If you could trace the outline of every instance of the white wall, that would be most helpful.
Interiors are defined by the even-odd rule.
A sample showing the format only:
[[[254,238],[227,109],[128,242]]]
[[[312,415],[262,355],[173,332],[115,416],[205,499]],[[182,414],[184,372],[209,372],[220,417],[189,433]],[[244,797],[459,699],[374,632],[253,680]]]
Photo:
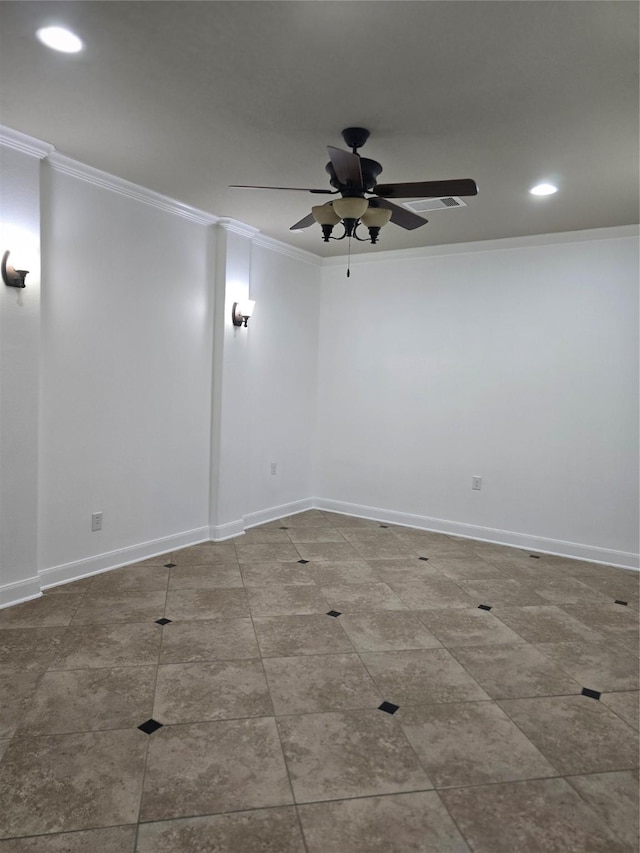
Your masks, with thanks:
[[[207,538],[208,522],[212,340],[212,280],[214,265],[210,227],[59,169],[55,159],[44,186],[43,217],[42,380],[40,462],[40,547],[45,583],[98,568],[100,564],[113,564],[170,548],[180,538]],[[91,533],[91,512],[103,511],[103,530]]]
[[[9,139],[3,133],[0,146],[0,255],[10,250],[9,263],[15,267],[29,269],[25,289],[8,287],[0,281],[0,603],[38,595],[37,558],[38,414],[40,307],[40,239],[39,188],[40,158],[46,154],[46,146],[37,146],[37,141],[14,133]]]
[[[357,512],[367,508],[400,513],[396,520],[514,544],[632,564],[628,554],[638,554],[638,240],[632,237],[604,239],[605,230],[586,240],[566,234],[567,241],[517,247],[517,241],[442,248],[434,256],[374,258],[354,263],[348,280],[343,266],[332,263],[323,269],[319,366],[317,494],[335,508]],[[471,475],[483,476],[482,491],[471,491]]]
[[[259,513],[266,508],[294,504],[314,496],[312,473],[316,416],[318,332],[321,269],[318,264],[254,242],[251,259],[251,298],[257,301],[254,316],[249,322],[247,388],[248,485],[247,510],[249,514]],[[271,474],[271,462],[276,462],[276,475]]]

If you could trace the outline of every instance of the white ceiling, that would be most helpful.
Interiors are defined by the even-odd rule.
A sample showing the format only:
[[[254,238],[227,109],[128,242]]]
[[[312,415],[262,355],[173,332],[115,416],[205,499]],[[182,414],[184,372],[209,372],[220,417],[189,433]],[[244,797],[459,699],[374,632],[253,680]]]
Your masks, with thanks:
[[[391,224],[383,230],[379,248],[357,243],[353,251],[382,250],[636,223],[638,219],[638,5],[634,2],[519,2],[453,2],[365,2],[98,2],[51,2],[0,2],[0,119],[3,124],[53,144],[59,152],[211,213],[236,218],[275,238],[322,255],[344,254],[345,242],[322,243],[319,225],[297,235],[288,228],[324,198],[304,193],[228,189],[234,183],[328,188],[326,144],[345,147],[339,132],[346,126],[366,126],[372,134],[361,154],[383,163],[381,183],[473,177],[480,189],[464,208],[432,212],[427,225],[409,233]],[[86,50],[75,56],[56,54],[35,41],[34,30],[48,23],[66,24],[84,40]],[[561,189],[554,197],[534,198],[526,190],[543,179],[555,181]]]

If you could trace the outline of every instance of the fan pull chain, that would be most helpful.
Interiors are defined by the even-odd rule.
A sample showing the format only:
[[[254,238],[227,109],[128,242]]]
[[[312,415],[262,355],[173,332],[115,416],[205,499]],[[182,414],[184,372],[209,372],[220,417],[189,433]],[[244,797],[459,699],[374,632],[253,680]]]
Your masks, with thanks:
[[[350,278],[350,266],[351,244],[351,236],[349,236],[348,247],[348,264],[346,276]]]

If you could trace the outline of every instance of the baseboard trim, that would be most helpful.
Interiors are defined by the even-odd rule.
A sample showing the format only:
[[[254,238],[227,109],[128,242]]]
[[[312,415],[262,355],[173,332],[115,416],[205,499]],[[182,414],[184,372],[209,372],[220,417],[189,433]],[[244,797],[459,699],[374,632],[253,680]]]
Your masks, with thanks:
[[[38,575],[30,578],[0,586],[0,609],[41,597],[42,594]]]
[[[615,566],[628,569],[639,570],[639,555],[631,553],[515,532],[383,509],[316,497],[314,504],[315,508],[353,516],[451,535],[507,546],[528,549],[547,554]]]
[[[245,528],[250,528],[279,519],[285,516],[295,515],[310,509],[316,508],[315,503],[313,498],[306,498],[273,507],[246,515],[244,517],[244,524]]]
[[[38,574],[40,582],[40,588],[44,589],[77,580],[157,556],[170,551],[190,546],[209,539],[209,527],[202,527],[196,529],[104,553],[80,560],[40,570]]]
[[[244,534],[245,527],[242,519],[220,525],[211,525],[209,528],[209,539],[218,542],[227,540]]]

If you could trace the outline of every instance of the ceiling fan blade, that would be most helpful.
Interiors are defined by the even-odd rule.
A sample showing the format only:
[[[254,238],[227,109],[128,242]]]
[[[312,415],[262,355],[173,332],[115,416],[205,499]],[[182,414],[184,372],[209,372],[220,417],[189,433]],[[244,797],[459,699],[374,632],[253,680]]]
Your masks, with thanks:
[[[332,146],[327,146],[328,153],[334,170],[340,184],[345,185],[357,190],[363,189],[363,184],[360,159],[357,155]]]
[[[259,189],[282,190],[303,191],[318,194],[336,194],[338,190],[316,189],[305,188],[281,187],[248,185],[247,185],[230,185],[230,188],[244,188]]]
[[[388,184],[377,184],[373,190],[377,195],[387,198],[433,198],[451,196],[474,196],[478,194],[477,184],[471,179],[454,179],[451,180]]]
[[[391,210],[391,222],[407,230],[413,230],[428,223],[427,220],[410,211],[382,198],[369,198],[369,205],[372,207],[379,207]]]
[[[315,223],[315,219],[313,214],[309,214],[298,222],[291,226],[290,229],[292,231],[304,229],[309,227]]]

